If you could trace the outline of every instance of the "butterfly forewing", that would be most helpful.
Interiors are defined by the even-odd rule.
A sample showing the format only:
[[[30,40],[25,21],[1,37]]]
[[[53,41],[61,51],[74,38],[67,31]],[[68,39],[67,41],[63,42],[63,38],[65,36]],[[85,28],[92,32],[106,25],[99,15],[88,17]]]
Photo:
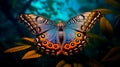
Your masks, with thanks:
[[[31,30],[33,34],[37,35],[44,32],[48,31],[50,28],[54,28],[55,27],[55,23],[52,21],[47,19],[47,18],[40,16],[39,16],[32,14],[21,14],[19,17],[19,19],[23,21],[25,24],[26,25],[27,25],[30,30],[30,32]]]
[[[90,30],[96,22],[98,20],[100,20],[98,19],[102,16],[101,12],[97,11],[93,11],[91,12],[86,12],[82,14],[76,16],[72,18],[66,22],[65,23],[65,27],[68,28],[76,30],[83,32],[87,32],[90,31]]]

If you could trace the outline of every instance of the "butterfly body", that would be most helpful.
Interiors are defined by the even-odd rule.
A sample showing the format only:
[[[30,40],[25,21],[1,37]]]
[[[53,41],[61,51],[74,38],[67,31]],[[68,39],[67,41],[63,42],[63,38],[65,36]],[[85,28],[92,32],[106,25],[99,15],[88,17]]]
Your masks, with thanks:
[[[86,44],[87,42],[86,32],[87,32],[92,28],[96,21],[100,18],[101,14],[99,11],[96,11],[92,12],[87,12],[83,14],[78,15],[72,18],[64,23],[63,24],[60,20],[57,24],[50,20],[44,17],[35,15],[33,14],[21,14],[19,17],[28,27],[33,34],[36,35],[35,42],[36,45],[40,53],[42,53],[52,55],[56,55],[63,54],[68,56],[69,55],[73,55],[80,52]]]

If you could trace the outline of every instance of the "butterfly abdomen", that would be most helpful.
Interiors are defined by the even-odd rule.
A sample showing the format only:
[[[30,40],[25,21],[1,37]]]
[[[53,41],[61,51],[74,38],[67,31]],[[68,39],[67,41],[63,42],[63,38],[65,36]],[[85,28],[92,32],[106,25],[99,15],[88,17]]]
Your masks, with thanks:
[[[58,39],[60,44],[62,45],[64,40],[64,34],[63,30],[64,26],[62,22],[60,20],[57,25],[58,31]]]
[[[63,44],[64,39],[64,35],[63,31],[58,31],[58,39],[60,44]]]

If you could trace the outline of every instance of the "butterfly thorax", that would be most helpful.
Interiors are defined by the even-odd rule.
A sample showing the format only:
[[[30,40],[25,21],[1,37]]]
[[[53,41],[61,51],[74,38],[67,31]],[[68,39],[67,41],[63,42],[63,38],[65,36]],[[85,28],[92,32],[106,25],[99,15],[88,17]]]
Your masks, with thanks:
[[[60,44],[62,45],[64,40],[64,35],[63,30],[64,26],[62,22],[60,20],[57,25],[58,31],[58,39]]]
[[[64,24],[63,26],[63,24],[60,20],[57,25],[58,29],[58,31],[63,31]]]

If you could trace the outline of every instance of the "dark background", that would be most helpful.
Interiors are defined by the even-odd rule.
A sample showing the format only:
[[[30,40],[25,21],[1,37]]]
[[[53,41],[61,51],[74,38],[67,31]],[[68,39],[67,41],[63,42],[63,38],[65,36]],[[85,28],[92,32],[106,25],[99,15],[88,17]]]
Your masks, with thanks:
[[[120,55],[120,48],[119,50],[120,44],[120,12],[119,14],[120,8],[120,2],[116,0],[0,0],[0,66],[2,67],[2,65],[5,66],[25,67],[25,66],[44,67],[55,67],[57,63],[61,60],[66,60],[67,63],[71,63],[75,62],[79,63],[83,65],[83,67],[94,67],[94,64],[97,64],[97,66],[102,67],[102,66],[107,67],[112,67],[116,65],[119,65]],[[90,41],[86,47],[83,53],[84,55],[77,56],[71,60],[72,59],[66,58],[64,59],[60,57],[55,57],[43,56],[39,58],[25,60],[21,60],[21,57],[28,51],[26,50],[14,53],[4,53],[5,50],[16,46],[15,44],[16,42],[20,42],[22,37],[34,37],[31,33],[25,26],[25,25],[20,22],[17,18],[19,14],[29,13],[41,15],[46,17],[57,22],[58,20],[62,20],[64,22],[71,18],[72,17],[78,14],[89,11],[97,9],[104,9],[102,8],[112,10],[114,13],[109,14],[109,13],[104,16],[109,20],[110,24],[112,24],[113,30],[114,30],[112,35],[109,35],[109,33],[107,33],[108,30],[105,31],[107,32],[102,32],[99,26],[99,23],[96,23],[94,27],[91,32],[97,35],[98,36],[91,36]],[[108,58],[103,61],[100,61],[106,56],[108,56]],[[107,54],[110,53],[110,56]],[[115,50],[111,49],[114,48]],[[99,38],[101,37],[102,39]],[[114,52],[109,52],[112,51]],[[79,59],[76,58],[78,58],[79,56]]]

